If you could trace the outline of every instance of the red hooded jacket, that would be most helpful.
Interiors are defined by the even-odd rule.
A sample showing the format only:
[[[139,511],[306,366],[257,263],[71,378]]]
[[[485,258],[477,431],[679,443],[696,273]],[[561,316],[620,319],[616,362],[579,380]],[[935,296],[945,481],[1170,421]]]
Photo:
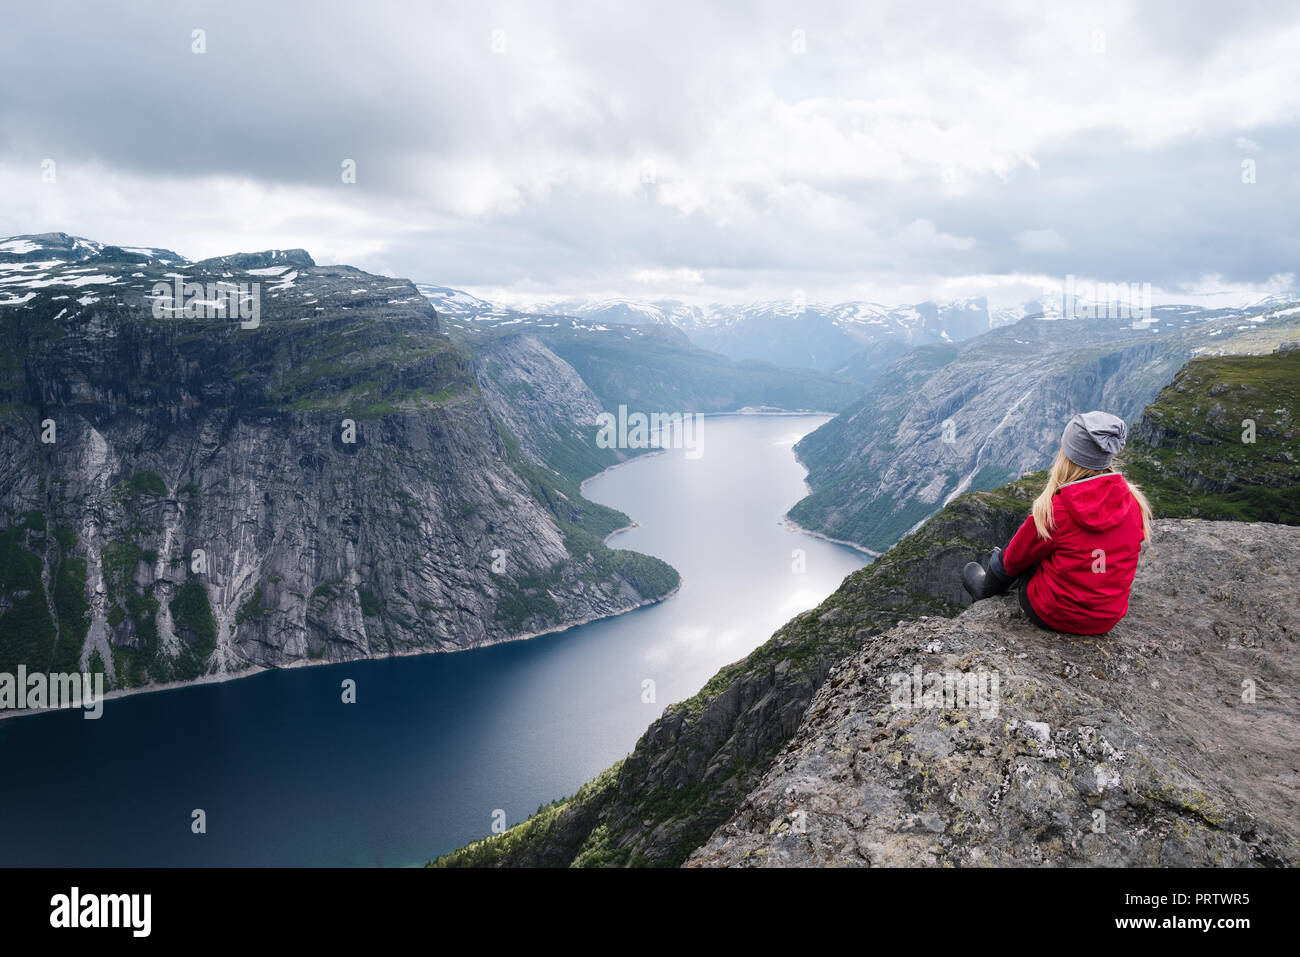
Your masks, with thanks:
[[[1048,540],[1040,539],[1031,513],[1000,556],[1005,573],[1014,577],[1039,566],[1026,585],[1030,605],[1043,621],[1056,630],[1073,634],[1101,634],[1110,630],[1127,612],[1131,585],[1135,575],[1143,537],[1142,511],[1122,475],[1110,472],[1063,485],[1053,498],[1055,529]]]

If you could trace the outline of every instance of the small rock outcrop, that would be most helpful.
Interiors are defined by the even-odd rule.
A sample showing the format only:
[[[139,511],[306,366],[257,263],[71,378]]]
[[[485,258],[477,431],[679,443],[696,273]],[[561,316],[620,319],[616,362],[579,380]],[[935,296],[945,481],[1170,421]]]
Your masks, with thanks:
[[[687,862],[687,866],[1291,866],[1300,863],[1300,669],[1295,654],[1300,631],[1300,527],[1261,523],[1161,520],[1140,566],[1127,617],[1105,637],[1077,638],[1041,631],[1028,622],[1011,595],[978,603],[954,619],[931,617],[902,623],[864,645],[832,669],[792,738],[739,808]],[[951,675],[949,697],[942,692],[943,675]],[[963,703],[955,693],[960,687],[972,692]],[[909,691],[920,672],[920,691]]]

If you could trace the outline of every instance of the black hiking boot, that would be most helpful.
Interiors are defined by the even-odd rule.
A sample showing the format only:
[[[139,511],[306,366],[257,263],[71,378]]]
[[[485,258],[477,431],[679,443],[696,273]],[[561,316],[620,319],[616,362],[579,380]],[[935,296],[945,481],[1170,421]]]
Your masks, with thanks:
[[[969,562],[963,569],[962,578],[964,588],[976,601],[1004,593],[1014,583],[1014,578],[1006,574],[1001,561],[1001,548],[994,548],[987,569],[978,562]]]

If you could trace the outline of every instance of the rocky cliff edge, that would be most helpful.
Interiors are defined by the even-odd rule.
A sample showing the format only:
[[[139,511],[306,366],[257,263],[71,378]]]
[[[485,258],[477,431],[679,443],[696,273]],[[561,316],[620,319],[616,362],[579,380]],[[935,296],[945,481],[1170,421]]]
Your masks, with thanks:
[[[1031,626],[1010,595],[978,603],[954,619],[932,617],[900,623],[836,665],[808,708],[797,732],[733,816],[687,861],[687,866],[1294,866],[1300,862],[1300,672],[1295,655],[1300,629],[1300,528],[1275,524],[1160,520],[1137,575],[1128,616],[1107,636],[1072,639]]]

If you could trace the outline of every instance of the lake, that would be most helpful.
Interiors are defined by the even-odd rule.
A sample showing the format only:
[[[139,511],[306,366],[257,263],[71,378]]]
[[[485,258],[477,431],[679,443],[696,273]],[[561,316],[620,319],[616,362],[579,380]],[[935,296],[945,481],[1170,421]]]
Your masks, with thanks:
[[[610,544],[663,557],[683,574],[681,590],[660,604],[537,638],[475,650],[272,671],[233,681],[108,700],[98,721],[68,710],[0,721],[0,865],[215,866],[415,865],[490,832],[496,811],[513,825],[556,797],[566,796],[624,755],[668,704],[694,695],[721,666],[743,657],[793,615],[817,604],[868,559],[859,552],[790,529],[781,517],[806,491],[791,445],[827,416],[708,416],[697,459],[678,449],[640,458],[590,480],[586,497],[622,510],[640,524],[613,537]],[[345,678],[356,681],[357,703],[342,704],[340,687]],[[191,833],[192,810],[205,811],[207,834]]]

